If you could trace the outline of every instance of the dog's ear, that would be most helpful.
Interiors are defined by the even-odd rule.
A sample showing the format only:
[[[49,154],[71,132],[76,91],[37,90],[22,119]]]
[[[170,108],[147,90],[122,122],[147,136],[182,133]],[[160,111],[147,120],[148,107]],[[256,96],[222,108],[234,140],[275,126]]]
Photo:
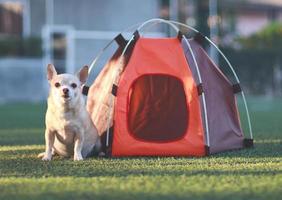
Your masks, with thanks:
[[[86,83],[88,76],[88,72],[89,68],[86,64],[84,67],[82,67],[78,73],[78,77],[80,81],[82,84]]]
[[[47,78],[49,81],[53,79],[53,77],[57,75],[56,69],[55,69],[54,65],[50,64],[48,64],[47,69]]]

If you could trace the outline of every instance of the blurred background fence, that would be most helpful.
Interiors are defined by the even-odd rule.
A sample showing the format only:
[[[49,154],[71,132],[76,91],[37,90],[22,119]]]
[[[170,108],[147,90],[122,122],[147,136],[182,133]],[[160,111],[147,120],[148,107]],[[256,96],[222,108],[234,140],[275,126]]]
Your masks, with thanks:
[[[0,102],[23,101],[43,101],[47,95],[47,82],[45,78],[46,63],[54,63],[59,72],[74,72],[83,65],[90,63],[104,46],[121,31],[132,25],[149,19],[158,17],[182,22],[198,29],[205,35],[209,36],[220,47],[230,60],[238,74],[244,88],[249,95],[256,95],[273,97],[282,95],[282,0],[276,0],[141,0],[102,0],[0,0]],[[172,32],[164,26],[158,26],[157,28],[150,30],[148,35],[156,36],[171,36]],[[92,81],[113,51],[109,50],[97,64],[97,68],[91,76]],[[221,68],[225,69],[226,63],[210,48],[211,55]]]

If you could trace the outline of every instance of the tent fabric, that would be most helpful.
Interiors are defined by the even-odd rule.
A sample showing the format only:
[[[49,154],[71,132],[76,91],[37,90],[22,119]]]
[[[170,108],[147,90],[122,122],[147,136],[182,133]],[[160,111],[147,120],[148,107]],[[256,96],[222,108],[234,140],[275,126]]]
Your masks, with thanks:
[[[91,114],[91,118],[97,129],[100,136],[104,134],[107,130],[109,121],[109,127],[113,127],[113,114],[110,110],[110,97],[112,94],[112,89],[115,78],[116,72],[117,74],[117,69],[124,69],[125,66],[130,58],[132,52],[136,42],[132,42],[127,49],[126,53],[122,57],[121,55],[125,46],[123,42],[124,38],[120,35],[116,36],[116,40],[119,46],[113,55],[105,65],[89,89],[87,101],[87,111]],[[120,74],[117,75],[120,76]]]
[[[140,38],[138,32],[134,32],[137,36],[126,49],[125,54],[121,57],[125,47],[125,40],[120,34],[118,38],[123,40],[114,54],[106,64],[90,88],[87,101],[87,109],[103,141],[107,141],[104,135],[109,126],[111,133],[109,150],[112,156],[202,156],[228,150],[243,148],[244,136],[241,127],[234,88],[230,81],[212,61],[202,47],[195,40],[189,40],[198,65],[202,80],[202,84],[200,85],[195,64],[186,42],[177,38]],[[203,110],[204,106],[197,86],[202,86],[206,102],[210,146],[207,148],[206,130]],[[109,106],[113,83],[117,84],[117,88],[113,107]],[[116,72],[120,72],[116,77]]]
[[[212,61],[206,53],[204,49],[196,42],[192,40],[189,40],[192,49],[198,65],[202,80],[203,84],[203,89],[205,93],[207,109],[209,130],[210,138],[210,153],[215,153],[227,150],[234,149],[242,148],[244,138],[239,119],[239,115],[237,105],[236,98],[233,91],[233,86],[224,74],[220,70]],[[191,54],[187,44],[183,39],[182,44],[185,54],[187,61],[188,62],[194,77],[196,81],[197,79],[196,67]]]
[[[87,101],[87,109],[91,116],[91,118],[97,129],[100,136],[107,130],[109,113],[110,108],[109,103],[112,87],[114,80],[114,76],[116,72],[116,68],[120,65],[120,57],[123,48],[119,47],[110,60],[106,64],[94,82],[89,89]],[[113,123],[113,112],[110,115],[110,127]]]
[[[115,119],[112,152],[112,156],[137,156],[141,155],[160,156],[183,156],[191,155],[200,156],[205,155],[204,134],[202,123],[199,99],[196,85],[194,81],[181,46],[181,44],[177,38],[164,38],[160,39],[140,38],[136,44],[131,57],[124,71],[121,76],[115,104],[114,121]],[[189,112],[189,118],[186,131],[182,138],[173,141],[163,142],[155,142],[136,139],[130,131],[128,125],[129,117],[128,113],[129,99],[129,92],[131,89],[134,82],[140,77],[144,75],[157,75],[155,74],[175,77],[182,82],[183,87],[186,98],[186,102]],[[164,107],[159,111],[160,113],[165,112]],[[163,89],[163,85],[159,85],[159,89]],[[179,126],[176,122],[174,126]]]

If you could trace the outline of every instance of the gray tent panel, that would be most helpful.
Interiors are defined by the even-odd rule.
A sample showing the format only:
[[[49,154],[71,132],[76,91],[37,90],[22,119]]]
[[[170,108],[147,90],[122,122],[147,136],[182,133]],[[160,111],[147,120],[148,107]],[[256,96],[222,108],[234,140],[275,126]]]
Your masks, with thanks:
[[[232,85],[225,75],[221,72],[219,68],[214,64],[205,51],[198,43],[192,40],[189,40],[192,49],[198,65],[202,80],[203,88],[204,93],[205,93],[207,110],[210,140],[210,153],[214,153],[228,150],[235,149],[243,148],[243,142],[244,138],[240,123],[238,110],[237,105],[236,98],[234,94]],[[182,39],[182,44],[188,64],[189,64],[195,80],[198,80],[195,63],[194,62],[190,51],[186,42]]]

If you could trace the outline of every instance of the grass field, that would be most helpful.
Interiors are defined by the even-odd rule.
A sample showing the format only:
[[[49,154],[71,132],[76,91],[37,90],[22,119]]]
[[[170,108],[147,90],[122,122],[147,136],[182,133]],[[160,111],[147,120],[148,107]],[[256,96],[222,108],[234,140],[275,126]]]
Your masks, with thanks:
[[[43,162],[36,158],[37,153],[43,151],[44,113],[46,106],[42,104],[12,104],[0,106],[0,199],[6,200],[11,199],[110,199],[211,199],[232,199],[236,200],[245,199],[251,200],[268,199],[281,199],[282,192],[282,99],[268,100],[261,98],[250,98],[249,102],[254,129],[255,139],[255,148],[218,154],[209,157],[199,158],[130,158],[116,159],[92,158],[82,162],[75,162],[71,160],[58,158],[50,162]],[[242,116],[245,127],[245,116]]]

